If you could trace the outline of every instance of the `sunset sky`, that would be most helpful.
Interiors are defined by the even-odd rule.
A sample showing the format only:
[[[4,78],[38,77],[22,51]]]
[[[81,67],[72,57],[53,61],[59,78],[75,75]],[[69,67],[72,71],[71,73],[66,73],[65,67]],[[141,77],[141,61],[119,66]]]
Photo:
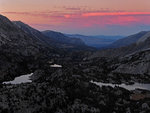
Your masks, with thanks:
[[[141,31],[146,30],[150,30],[150,0],[0,0],[0,14],[7,16],[9,19],[14,20],[19,20],[26,23],[39,30],[46,30],[46,29],[58,31],[65,33],[77,34],[92,35],[128,35]]]

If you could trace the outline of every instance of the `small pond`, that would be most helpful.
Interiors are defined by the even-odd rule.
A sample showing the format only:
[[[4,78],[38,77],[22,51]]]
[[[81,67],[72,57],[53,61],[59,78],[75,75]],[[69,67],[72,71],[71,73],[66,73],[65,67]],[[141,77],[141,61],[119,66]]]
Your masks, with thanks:
[[[91,83],[95,84],[101,87],[104,86],[110,86],[114,88],[115,86],[124,88],[128,90],[142,89],[146,90],[150,90],[150,84],[149,84],[135,83],[131,85],[127,85],[123,83],[121,84],[117,84],[107,83],[97,82],[91,81]]]
[[[15,84],[28,83],[32,82],[33,81],[29,78],[31,77],[33,73],[30,74],[22,75],[18,77],[17,76],[14,80],[10,81],[3,82],[3,84]]]
[[[54,64],[52,65],[50,65],[50,67],[54,67],[61,68],[62,66],[63,65]]]

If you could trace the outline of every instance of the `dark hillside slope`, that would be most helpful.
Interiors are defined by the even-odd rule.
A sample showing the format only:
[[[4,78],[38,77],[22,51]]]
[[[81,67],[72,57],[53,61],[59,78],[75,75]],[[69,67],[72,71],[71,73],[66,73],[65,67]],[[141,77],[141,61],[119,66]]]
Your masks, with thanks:
[[[23,30],[19,28],[7,18],[1,15],[0,16],[0,65],[0,81],[2,81],[4,79],[8,79],[18,75],[22,73],[25,73],[34,68],[36,68],[36,66],[38,66],[39,59],[45,58],[49,53],[55,52],[55,50],[48,48],[40,41],[36,38],[23,31]],[[36,62],[36,65],[32,65],[35,64]]]
[[[46,37],[39,31],[35,29],[24,23],[20,21],[13,21],[13,23],[25,32],[35,38],[41,42],[46,45],[46,43],[49,47],[53,45],[53,43],[56,43],[50,38]]]

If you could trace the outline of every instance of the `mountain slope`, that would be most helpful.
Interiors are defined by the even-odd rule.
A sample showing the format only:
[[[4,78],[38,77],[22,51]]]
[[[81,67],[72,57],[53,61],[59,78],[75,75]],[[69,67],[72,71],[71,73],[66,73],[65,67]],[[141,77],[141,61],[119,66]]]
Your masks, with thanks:
[[[21,52],[22,55],[27,55],[28,57],[29,53],[30,50],[31,52],[31,50],[27,48],[34,47],[34,49],[37,49],[42,48],[43,44],[39,41],[33,37],[32,37],[20,29],[9,20],[5,17],[4,16],[0,16],[0,38],[1,36],[0,42],[1,40],[0,46],[3,47],[7,45],[9,46],[9,48],[22,47],[24,50],[25,48],[28,52],[28,53],[26,52],[25,54],[25,51],[18,51]],[[32,51],[30,54],[34,54]],[[20,49],[22,49],[20,48],[18,48]]]
[[[109,45],[108,47],[115,48],[124,47],[122,46],[127,46],[134,43],[140,39],[142,37],[148,33],[148,31],[143,31],[141,32],[140,32],[136,34],[126,37],[122,39],[120,39]]]
[[[150,37],[150,32],[147,33],[138,40],[137,41],[136,43],[138,44],[145,41],[146,40]]]
[[[48,44],[49,47],[53,45],[54,41],[50,38],[46,37],[39,31],[35,29],[24,23],[20,21],[14,21],[12,22],[25,32],[30,35],[34,37],[41,42],[45,44]]]
[[[43,64],[41,63],[40,65],[40,59],[46,58],[48,53],[50,55],[52,51],[57,51],[46,47],[44,43],[40,41],[36,38],[23,31],[23,30],[19,28],[7,18],[1,15],[0,16],[0,65],[0,81],[4,80],[5,79],[9,79],[14,77],[22,73],[26,73],[39,66]]]

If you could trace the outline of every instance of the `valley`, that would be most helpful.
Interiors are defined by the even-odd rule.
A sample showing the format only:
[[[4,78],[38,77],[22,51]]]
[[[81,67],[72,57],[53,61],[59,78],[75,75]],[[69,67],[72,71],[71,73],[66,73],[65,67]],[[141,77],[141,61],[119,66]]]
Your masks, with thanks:
[[[101,50],[87,45],[83,40],[79,38],[70,37],[58,32],[48,30],[41,32],[20,21],[11,22],[7,17],[0,15],[0,113],[149,113],[150,111],[150,38],[150,34],[146,31],[139,34],[130,36],[122,40],[128,40],[129,37],[133,39],[131,42],[121,45],[115,46],[116,42],[114,40],[114,46],[110,45],[106,48]]]

